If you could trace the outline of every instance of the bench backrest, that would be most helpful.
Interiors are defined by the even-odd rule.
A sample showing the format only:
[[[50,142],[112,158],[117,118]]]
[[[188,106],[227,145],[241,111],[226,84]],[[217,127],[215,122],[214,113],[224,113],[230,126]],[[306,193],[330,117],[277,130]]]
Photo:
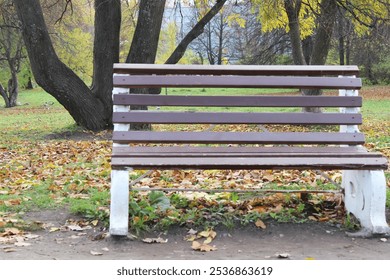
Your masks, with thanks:
[[[113,121],[115,125],[113,141],[120,144],[137,143],[222,144],[267,144],[296,145],[304,144],[319,145],[327,144],[336,145],[358,145],[364,143],[364,137],[356,127],[363,121],[358,109],[362,104],[362,99],[358,96],[356,90],[361,88],[361,80],[355,77],[358,73],[357,66],[225,66],[179,65],[121,64],[114,64],[114,108]],[[128,94],[127,88],[243,88],[241,96],[198,96],[174,95]],[[277,95],[245,95],[247,88],[316,89],[341,89],[341,95],[303,96],[294,91]],[[216,128],[211,131],[201,131],[195,126],[195,131],[167,131],[164,127],[163,131],[155,131],[163,125],[172,124],[201,125],[228,125],[224,132]],[[342,112],[312,113],[303,112],[299,109],[291,112],[259,112],[258,107],[292,108],[311,107],[334,108],[344,108]],[[260,129],[260,131],[233,131],[238,124],[250,125],[300,125],[299,130],[292,132],[285,132],[279,128],[276,133],[271,129]],[[127,131],[130,123],[137,124],[143,123],[154,124],[153,131]],[[331,127],[326,131],[317,132],[317,128],[309,133],[307,126],[325,126],[342,125],[345,132],[337,132]],[[129,110],[129,106],[149,106],[149,111]],[[227,108],[250,107],[246,112],[231,111]],[[180,107],[202,107],[203,111],[188,110],[184,111]],[[227,109],[212,111],[216,106]],[[170,110],[160,110],[167,105]]]

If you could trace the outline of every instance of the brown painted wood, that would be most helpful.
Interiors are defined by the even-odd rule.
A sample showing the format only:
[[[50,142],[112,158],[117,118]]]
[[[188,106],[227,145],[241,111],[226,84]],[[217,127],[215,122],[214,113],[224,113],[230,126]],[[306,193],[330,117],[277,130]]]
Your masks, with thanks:
[[[178,146],[174,147],[113,147],[112,157],[238,157],[236,156],[245,157],[337,157],[381,157],[382,155],[376,152],[367,152],[364,148],[358,147],[275,147],[205,147],[183,146]]]
[[[155,106],[189,106],[222,107],[308,107],[312,106],[317,107],[362,107],[362,97],[358,96],[273,96],[183,96],[173,95],[127,94],[115,94],[113,101],[114,105],[132,105]]]
[[[288,157],[275,157],[271,158],[267,157],[251,158],[245,157],[194,157],[190,159],[181,157],[177,158],[167,158],[136,157],[132,158],[112,158],[112,167],[115,169],[130,167],[136,169],[154,168],[159,169],[173,169],[177,168],[186,169],[302,169],[321,169],[325,170],[330,169],[351,169],[366,170],[387,169],[386,159],[382,157],[380,158],[340,158],[324,157],[318,158],[298,157],[294,158]]]
[[[245,113],[231,112],[227,113],[221,112],[159,112],[145,111],[141,112],[137,111],[133,111],[129,112],[115,112],[113,115],[113,123],[144,123],[167,124],[279,124],[302,125],[338,125],[342,124],[346,125],[361,124],[362,120],[361,114],[333,113],[261,113]]]
[[[182,65],[178,64],[174,65],[156,64],[134,64],[116,63],[112,72],[122,74],[175,74],[186,75],[190,74],[201,75],[270,75],[321,75],[359,75],[359,70],[357,66],[333,66],[307,65],[303,66],[293,65],[266,65],[262,66],[256,65]]]
[[[312,153],[316,154],[320,153],[331,154],[352,154],[356,155],[365,154],[369,152],[362,146],[308,146],[304,147],[294,146],[276,146],[266,147],[262,146],[258,147],[252,146],[208,146],[114,146],[112,152],[113,156],[120,156],[128,154],[134,155],[137,154],[153,154],[164,153],[171,154],[178,153],[182,154],[187,153],[209,153],[228,154],[253,153],[262,154],[275,153],[294,154],[303,153],[307,154]],[[375,152],[371,152],[368,154],[381,155],[381,153]]]
[[[127,144],[128,143],[185,143],[208,144],[216,143],[225,144],[335,144],[356,145],[364,143],[364,135],[361,133],[333,133],[311,132],[301,133],[297,132],[275,133],[238,132],[165,132],[143,131],[113,131],[113,141],[117,143]]]
[[[184,76],[180,75],[176,76],[149,76],[135,75],[131,76],[123,75],[118,75],[113,78],[114,87],[139,88],[182,87],[189,87],[200,88],[204,87],[211,88],[286,88],[309,89],[360,89],[362,85],[360,78],[341,77],[343,78],[329,77],[309,77],[255,76]]]

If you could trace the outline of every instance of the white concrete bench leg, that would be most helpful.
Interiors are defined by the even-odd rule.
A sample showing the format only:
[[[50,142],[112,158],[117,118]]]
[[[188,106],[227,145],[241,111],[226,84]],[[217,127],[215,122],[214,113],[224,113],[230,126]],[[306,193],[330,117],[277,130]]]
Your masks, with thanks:
[[[382,170],[375,171],[363,170],[343,170],[342,185],[345,192],[345,204],[346,210],[354,215],[360,222],[362,230],[356,233],[349,233],[350,236],[369,237],[375,235],[390,235],[390,229],[386,221],[385,213],[386,195],[386,181],[384,173]]]
[[[110,234],[116,236],[127,236],[128,232],[128,226],[129,204],[129,170],[111,170],[111,192],[110,215]]]

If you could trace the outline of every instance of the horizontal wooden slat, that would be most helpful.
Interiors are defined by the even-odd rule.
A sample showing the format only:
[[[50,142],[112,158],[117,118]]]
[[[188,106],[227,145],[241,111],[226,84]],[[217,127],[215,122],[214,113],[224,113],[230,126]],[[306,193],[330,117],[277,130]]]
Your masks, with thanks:
[[[192,157],[191,159],[180,157],[163,158],[159,157],[154,158],[148,157],[134,157],[130,158],[112,158],[112,168],[117,169],[130,167],[136,169],[154,168],[161,169],[173,169],[177,168],[186,169],[325,169],[355,169],[374,170],[387,168],[387,163],[385,158],[355,158],[351,157],[345,158],[323,157],[298,157],[294,158],[288,157],[215,157]]]
[[[357,78],[341,77],[343,78],[329,77],[294,77],[272,76],[186,76],[179,75],[175,76],[148,76],[136,75],[132,76],[122,75],[118,75],[113,78],[115,87],[123,87],[140,88],[144,87],[148,88],[169,87],[198,87],[221,88],[276,88],[319,89],[361,89],[361,80]]]
[[[128,74],[180,74],[211,75],[293,75],[359,75],[359,70],[357,66],[333,66],[307,65],[303,66],[295,65],[219,65],[182,65],[178,64],[174,65],[159,64],[130,64],[118,63],[114,65],[113,73]]]
[[[383,157],[379,152],[368,152],[362,147],[355,146],[341,147],[293,147],[289,146],[279,147],[199,147],[192,146],[148,147],[139,146],[133,147],[127,146],[129,147],[113,147],[112,157],[183,157],[187,158],[196,157],[277,157],[360,157]]]
[[[115,94],[113,101],[114,105],[133,105],[156,106],[190,106],[225,107],[308,107],[312,106],[317,107],[362,107],[362,98],[359,96],[190,96],[137,94]]]
[[[244,113],[232,112],[228,113],[218,112],[172,112],[133,111],[129,112],[115,112],[113,115],[113,123],[144,123],[167,124],[280,124],[303,125],[337,125],[341,124],[345,125],[358,124],[362,124],[362,119],[360,114],[334,113]]]
[[[355,145],[364,143],[364,135],[361,133],[323,133],[319,132],[301,133],[288,132],[284,133],[267,133],[245,132],[163,132],[141,131],[113,131],[113,141],[117,143],[190,143],[209,144],[213,143],[236,144],[350,144]]]
[[[291,154],[317,154],[322,153],[327,154],[360,155],[365,155],[369,154],[374,156],[381,155],[381,153],[375,152],[369,152],[362,146],[307,146],[303,147],[295,146],[262,146],[258,147],[254,146],[191,146],[184,145],[186,146],[114,146],[112,150],[112,155],[118,157],[127,155],[132,156],[152,154],[206,154],[217,153],[222,155],[227,154],[231,155],[244,153],[261,155],[264,154],[276,153]]]

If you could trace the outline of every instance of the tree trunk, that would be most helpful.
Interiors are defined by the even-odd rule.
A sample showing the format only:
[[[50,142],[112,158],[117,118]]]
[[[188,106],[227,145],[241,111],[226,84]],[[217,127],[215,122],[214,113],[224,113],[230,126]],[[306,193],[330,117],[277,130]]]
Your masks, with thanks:
[[[224,25],[223,16],[224,15],[220,14],[219,31],[218,37],[219,41],[218,50],[218,65],[222,65],[223,51],[223,40],[224,32],[223,34],[224,29]]]
[[[91,89],[94,96],[103,104],[105,113],[111,117],[112,114],[112,88],[113,82],[112,71],[113,63],[119,62],[119,53],[121,17],[121,5],[120,0],[95,0],[95,17],[94,28],[95,26],[94,39],[93,62],[94,63],[93,78]],[[110,118],[108,122],[110,124],[112,119]]]
[[[59,59],[55,52],[44,20],[41,6],[38,0],[30,0],[28,4],[23,0],[14,0],[14,2],[21,25],[23,37],[30,61],[32,71],[36,81],[42,88],[53,96],[61,103],[74,119],[76,123],[90,130],[100,130],[105,128],[109,125],[111,114],[105,110],[106,107],[102,100],[94,96],[91,91],[77,75],[63,63]]]
[[[25,89],[30,90],[28,89],[33,89],[32,78],[30,77],[32,76],[28,77],[28,81],[26,86]]]
[[[337,5],[336,0],[321,0],[321,13],[319,17],[318,26],[315,36],[313,48],[311,57],[310,62],[311,65],[325,65],[331,43],[332,34],[336,18],[337,10]],[[319,90],[312,90],[303,90],[303,95],[321,95],[323,91]],[[321,108],[317,107],[305,107],[304,110],[306,112],[321,112]]]
[[[340,11],[338,14],[337,26],[338,34],[337,33],[338,38],[338,42],[339,60],[339,64],[341,65],[345,65],[345,49],[344,30],[344,16]]]
[[[0,83],[0,94],[3,98],[5,102],[5,108],[9,108],[11,107],[10,104],[7,92],[6,91]]]
[[[126,63],[154,63],[156,55],[159,38],[165,5],[166,0],[141,0],[140,3],[138,19],[133,39],[128,56],[127,55]]]
[[[299,13],[301,6],[301,1],[285,0],[284,3],[285,9],[288,17],[289,35],[292,47],[292,53],[294,64],[299,65],[306,65],[306,63],[303,52],[301,39],[300,38]]]
[[[163,16],[166,0],[141,0],[140,3],[139,11],[136,28],[130,50],[125,63],[154,63],[156,57]],[[159,94],[162,89],[149,88],[151,89],[131,89],[131,93],[148,94]],[[151,130],[151,125],[147,124],[135,124],[130,127],[131,130]],[[147,110],[147,106],[131,106],[131,110]]]
[[[337,0],[321,0],[321,13],[319,19],[318,29],[317,30],[313,47],[313,50],[311,58],[311,65],[324,65],[326,61],[330,47],[332,35],[333,30],[337,12]]]
[[[9,103],[9,107],[13,107],[17,106],[18,90],[18,80],[16,72],[13,72],[11,78],[8,82],[8,89]]]

